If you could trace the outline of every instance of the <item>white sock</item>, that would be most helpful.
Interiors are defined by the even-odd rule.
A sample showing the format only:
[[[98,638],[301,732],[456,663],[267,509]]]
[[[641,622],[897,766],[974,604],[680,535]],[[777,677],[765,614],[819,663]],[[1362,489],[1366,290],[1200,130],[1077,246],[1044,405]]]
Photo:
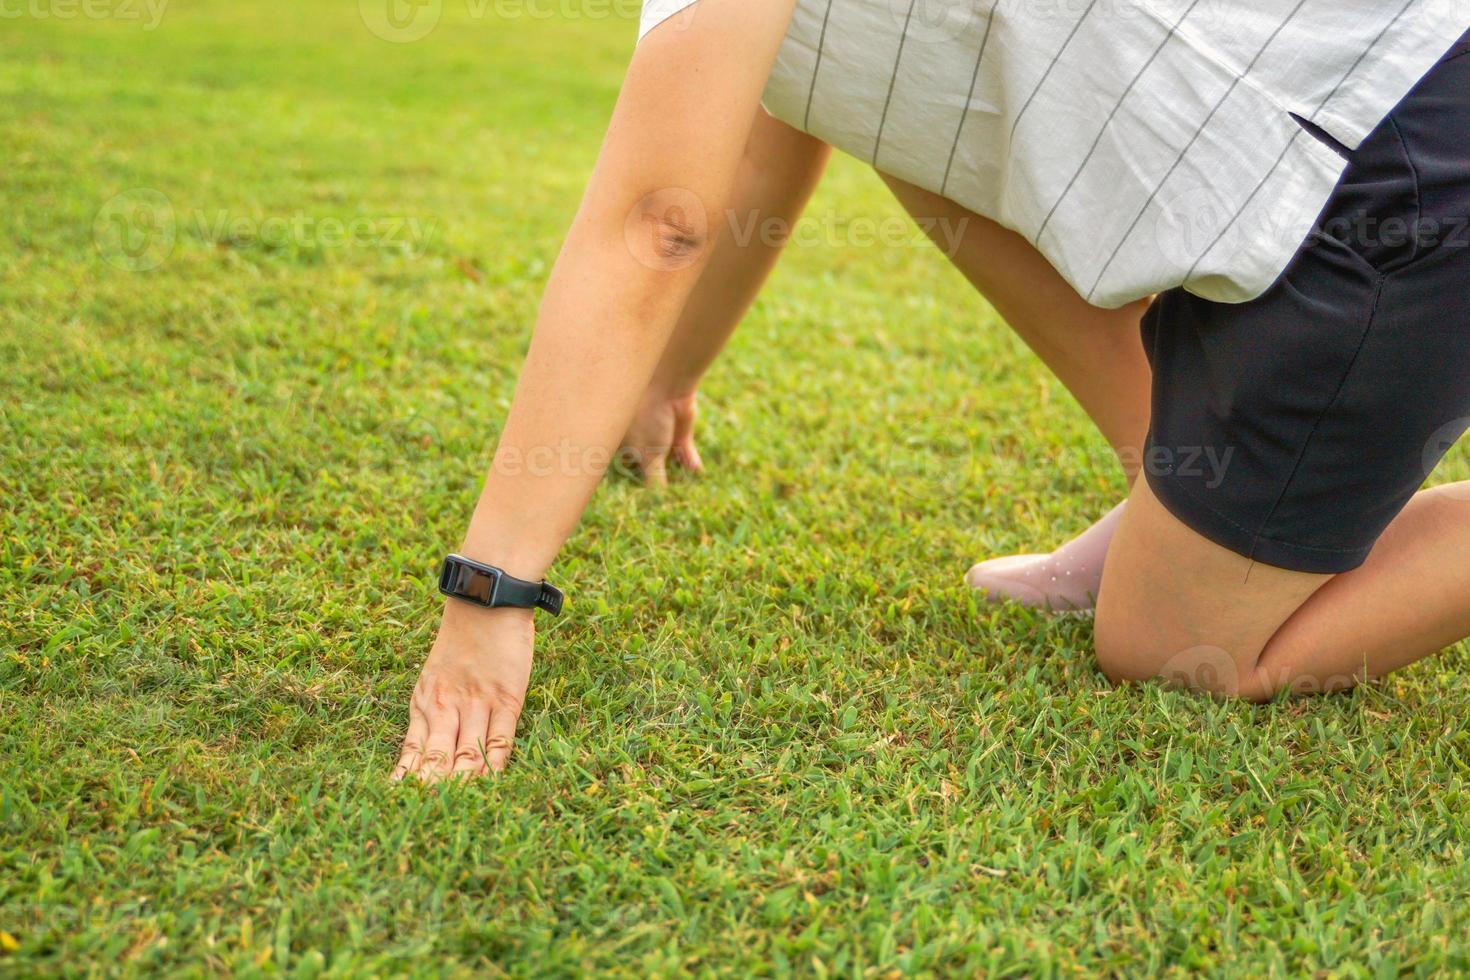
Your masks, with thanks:
[[[966,583],[983,594],[986,601],[994,603],[1014,602],[1025,606],[1056,612],[1088,611],[1095,608],[1106,555],[1125,505],[1120,504],[1081,535],[1049,554],[1011,556],[984,561],[971,568],[966,576]]]

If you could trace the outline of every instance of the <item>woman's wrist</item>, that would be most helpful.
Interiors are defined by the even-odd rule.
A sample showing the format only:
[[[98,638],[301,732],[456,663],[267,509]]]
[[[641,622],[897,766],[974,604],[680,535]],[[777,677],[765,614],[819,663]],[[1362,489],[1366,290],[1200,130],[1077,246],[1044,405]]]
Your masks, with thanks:
[[[544,547],[538,548],[526,540],[483,531],[478,531],[473,523],[458,552],[470,559],[498,568],[512,577],[535,582],[543,581],[554,555],[548,555]]]
[[[655,376],[650,383],[644,398],[645,404],[663,404],[675,402],[692,397],[697,393],[701,376],[684,373],[666,378]]]
[[[515,624],[520,625],[534,621],[535,610],[516,607],[502,607],[488,608],[448,597],[445,601],[441,626],[446,629],[476,631]]]

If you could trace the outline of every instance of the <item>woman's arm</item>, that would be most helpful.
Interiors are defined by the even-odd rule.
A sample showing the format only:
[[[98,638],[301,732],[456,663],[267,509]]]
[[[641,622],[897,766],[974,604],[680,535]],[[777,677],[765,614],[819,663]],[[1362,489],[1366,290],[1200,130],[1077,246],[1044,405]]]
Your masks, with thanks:
[[[757,297],[824,172],[830,155],[830,146],[756,110],[725,219],[717,222],[712,256],[694,286],[623,443],[623,452],[651,485],[663,484],[669,458],[692,472],[703,468],[694,438],[697,387]]]
[[[692,17],[666,23],[645,37],[635,53],[590,182],[547,286],[528,355],[497,452],[461,552],[523,579],[540,579],[571,532],[618,447],[694,283],[708,259],[715,224],[730,198],[749,127],[793,9],[795,0],[701,0]],[[454,771],[473,773],[505,765],[529,678],[533,635],[530,611],[486,610],[451,601],[412,698],[409,729],[395,776],[416,772],[432,778]]]

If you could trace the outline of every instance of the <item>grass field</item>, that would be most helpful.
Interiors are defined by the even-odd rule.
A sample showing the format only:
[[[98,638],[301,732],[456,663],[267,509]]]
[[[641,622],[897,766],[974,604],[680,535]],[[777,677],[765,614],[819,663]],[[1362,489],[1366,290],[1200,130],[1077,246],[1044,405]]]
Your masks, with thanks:
[[[842,976],[1186,972],[1376,976],[1470,968],[1470,657],[1464,647],[1348,697],[1249,709],[1147,687],[1113,692],[1090,663],[1088,623],[977,609],[959,579],[974,557],[1063,540],[1121,495],[1103,445],[1072,402],[929,246],[866,243],[872,222],[898,213],[870,172],[840,160],[812,209],[815,246],[796,248],[707,387],[702,443],[710,474],[654,495],[621,478],[606,484],[554,576],[574,597],[566,618],[545,627],[516,763],[502,779],[442,788],[387,784],[409,692],[435,626],[434,565],[460,536],[503,415],[539,293],[595,151],[635,31],[626,4],[445,2],[437,29],[411,44],[375,36],[350,0],[177,0],[152,21],[144,0],[26,0],[0,19],[0,757],[0,974],[748,974]],[[1461,446],[1445,476],[1466,477],[1470,456]]]

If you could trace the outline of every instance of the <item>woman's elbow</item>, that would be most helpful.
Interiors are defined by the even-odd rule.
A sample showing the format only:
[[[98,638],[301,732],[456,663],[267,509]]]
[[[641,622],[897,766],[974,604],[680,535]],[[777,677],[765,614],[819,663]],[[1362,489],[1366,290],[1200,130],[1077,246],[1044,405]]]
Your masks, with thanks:
[[[709,209],[699,195],[685,188],[665,188],[645,195],[634,205],[625,223],[625,238],[634,259],[646,267],[659,272],[679,272],[696,267],[707,258],[713,246],[714,234]]]

